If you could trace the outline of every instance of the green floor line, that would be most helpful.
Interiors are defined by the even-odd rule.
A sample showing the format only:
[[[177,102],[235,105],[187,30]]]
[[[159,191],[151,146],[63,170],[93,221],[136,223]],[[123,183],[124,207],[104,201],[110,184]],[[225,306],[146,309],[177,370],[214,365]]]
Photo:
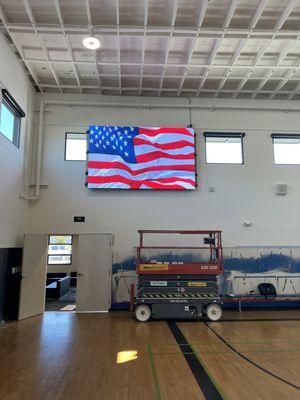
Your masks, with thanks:
[[[205,370],[207,374],[217,389],[221,397],[225,400],[227,400],[227,399],[223,391],[219,385],[215,380],[211,374],[209,370],[203,360],[200,356],[199,352],[189,343],[188,343],[189,345],[192,349],[198,360],[201,364]]]
[[[241,342],[233,342],[229,340],[226,339],[226,341],[232,345],[245,344],[279,344],[281,343],[300,344],[300,341],[297,340],[293,341],[265,341],[253,342],[249,341]],[[199,343],[193,343],[194,346],[209,346],[220,345],[218,340],[218,342],[214,343],[205,343],[207,344]],[[159,348],[173,347],[176,346],[177,344],[172,344],[168,345],[159,345]],[[179,346],[185,346],[185,344],[178,344],[178,345]]]
[[[157,376],[157,374],[154,359],[151,345],[148,345],[147,348],[150,361],[153,378],[155,387],[155,390],[156,400],[160,400],[162,399],[161,396],[159,384]]]
[[[153,355],[183,355],[181,354],[186,355],[193,354],[195,353],[189,352],[154,352]]]
[[[241,353],[283,353],[288,352],[286,353],[295,352],[300,352],[300,349],[271,349],[269,350],[237,350]],[[175,355],[184,354],[182,355],[189,354],[194,354],[189,352],[184,353],[180,352],[156,352],[152,354],[155,355]],[[206,351],[201,351],[202,354],[232,354],[232,351],[220,351],[214,350],[210,351],[204,350]]]
[[[300,341],[297,340],[293,341],[271,341],[253,342],[232,342],[226,339],[227,342],[231,344],[276,344],[285,343],[289,343],[293,344],[300,343]]]
[[[241,353],[274,353],[281,352],[279,353],[286,352],[300,352],[300,349],[271,349],[269,350],[237,350]]]

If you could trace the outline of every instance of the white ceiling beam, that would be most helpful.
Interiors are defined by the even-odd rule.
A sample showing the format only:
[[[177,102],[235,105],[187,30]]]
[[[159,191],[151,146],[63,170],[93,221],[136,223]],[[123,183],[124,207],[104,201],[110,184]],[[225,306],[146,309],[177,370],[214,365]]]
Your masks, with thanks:
[[[103,77],[118,78],[118,74],[108,73],[102,73],[104,74],[99,74],[100,77]],[[187,80],[191,79],[196,80],[205,76],[204,74],[202,75],[187,75],[186,78]],[[161,75],[153,74],[144,74],[143,76],[144,78],[148,78],[159,79]],[[235,75],[237,76],[232,76],[228,77],[228,80],[237,80],[242,79],[245,77],[242,75]],[[165,75],[165,78],[172,79],[181,79],[181,75],[173,75],[169,74],[171,75]],[[136,74],[122,74],[122,77],[127,78],[136,78]],[[82,74],[82,77],[87,78],[95,78],[95,74]],[[253,80],[264,79],[264,77],[262,76],[253,76],[249,78],[249,80]],[[223,76],[217,75],[213,75],[209,77],[212,79],[218,80],[223,78]],[[275,77],[271,79],[275,81],[281,81],[285,79],[281,77],[280,77]],[[300,81],[300,78],[296,79]]]
[[[177,96],[180,96],[183,85],[185,81],[192,58],[198,41],[199,33],[208,5],[209,1],[207,0],[203,0],[200,4],[197,21],[198,31],[196,37],[192,39],[190,47],[187,56],[187,63],[185,68],[184,73],[180,82],[177,94]]]
[[[282,77],[280,81],[277,85],[275,89],[275,93],[270,96],[270,99],[273,99],[276,95],[281,93],[281,89],[297,72],[297,68],[293,69],[295,70],[288,70],[283,80]],[[295,91],[296,93],[298,90],[298,85],[300,84],[297,84]],[[299,59],[297,67],[299,68],[300,66],[300,61]],[[299,77],[298,79],[295,80],[299,80]],[[297,93],[293,94],[296,95]]]
[[[77,82],[78,87],[80,91],[82,94],[81,85],[78,68],[77,67],[74,61],[74,58],[72,49],[70,41],[68,36],[66,34],[65,39],[65,40],[69,55],[71,59],[73,71],[74,71],[75,78]]]
[[[285,58],[296,44],[300,37],[300,33],[297,39],[298,40],[293,40],[290,44],[281,51],[278,56],[276,67],[270,71],[270,72],[264,80],[260,83],[256,89],[259,90],[263,87],[266,82],[270,79],[274,80],[274,76],[273,78],[272,76],[277,69],[279,69],[279,65]],[[286,75],[287,77],[291,71],[291,73],[290,77],[292,77],[296,72],[299,67],[299,63],[298,62],[298,66],[293,69],[289,69],[287,74]],[[286,82],[285,78],[279,78],[284,82],[283,86]],[[257,94],[253,94],[252,98],[255,98]],[[275,96],[271,97],[272,98]]]
[[[122,91],[139,91],[139,86],[130,87],[126,87],[122,86]],[[287,90],[285,91],[280,91],[280,94],[289,95],[294,95],[299,93],[295,90]],[[114,90],[119,91],[121,87],[117,86],[103,86],[103,90]],[[159,92],[159,88],[155,87],[151,88],[152,87],[145,87],[142,91],[152,91]],[[261,90],[261,94],[271,95],[269,94],[277,93],[275,90]],[[231,94],[238,91],[234,89],[226,89],[221,92]],[[164,88],[164,91],[169,92],[177,92],[177,88]],[[242,90],[242,94],[252,94],[256,90]],[[63,85],[63,87],[70,88],[78,89],[77,85]],[[214,93],[216,89],[206,89],[202,92],[207,93]],[[197,89],[187,89],[184,91],[197,94]],[[97,88],[98,86],[87,85],[83,86],[87,89]],[[43,84],[43,86],[48,87],[56,88],[56,85],[51,85]]]
[[[60,92],[63,93],[63,91],[60,85],[60,81],[58,76],[50,60],[49,54],[48,50],[45,45],[42,37],[35,28],[36,22],[30,5],[28,1],[29,0],[22,0],[22,2],[26,11],[26,12],[34,30],[34,32],[39,43],[44,53],[47,60],[47,63],[50,70],[57,85]]]
[[[294,92],[289,94],[288,96],[288,100],[292,100],[295,96],[300,94],[300,81],[296,86]]]
[[[100,69],[99,67],[97,55],[98,53],[99,52],[95,51],[95,65],[96,75],[97,79],[98,87],[100,94],[102,94],[102,82],[99,75]]]
[[[217,97],[219,93],[220,89],[221,91],[223,87],[228,79],[229,79],[233,69],[236,64],[241,53],[245,45],[246,45],[247,39],[242,39],[244,40],[241,40],[233,56],[231,61],[231,65],[230,69],[226,72],[224,77],[223,78],[219,83],[217,88],[217,92],[215,93],[215,97]]]
[[[39,79],[34,70],[31,66],[30,62],[25,59],[24,51],[22,46],[15,35],[10,30],[7,25],[7,19],[4,13],[2,6],[0,4],[0,18],[3,22],[4,27],[7,31],[8,33],[11,37],[17,50],[22,58],[23,61],[32,78],[40,92],[44,92],[40,84]]]
[[[298,83],[297,84],[293,94],[290,94],[288,97],[289,100],[293,99],[295,96],[299,94],[300,88],[300,82]],[[298,69],[300,66],[300,61],[298,61]]]
[[[201,2],[199,2],[199,6],[198,17],[196,25],[198,29],[198,34],[199,32],[201,27],[205,16],[208,5],[210,1],[211,0],[202,0],[202,4]]]
[[[278,57],[276,65],[264,78],[258,85],[256,89],[257,93],[253,93],[252,98],[255,98],[259,92],[272,76],[274,73],[279,67],[281,63],[289,53],[291,50],[296,44],[299,39],[300,35],[297,35],[297,38],[289,43],[278,55]],[[281,20],[276,23],[276,26],[279,26],[281,28],[282,25],[285,21],[283,17],[283,15],[286,19],[289,15],[289,8],[287,7],[285,12],[281,15],[280,19]],[[290,5],[291,7],[291,3],[289,3],[288,6]],[[288,16],[285,15],[288,14]]]
[[[219,39],[216,39],[214,44],[210,55],[207,62],[208,66],[205,73],[205,76],[200,80],[197,91],[197,95],[198,97],[203,87],[206,80],[211,67],[213,62],[215,58],[221,43],[222,39],[221,38],[217,38]]]
[[[70,42],[68,37],[64,29],[64,21],[61,10],[59,2],[59,0],[54,0],[54,3],[57,15],[62,28],[63,35],[65,42],[69,55],[74,73],[80,93],[82,93],[81,85],[80,81],[79,74],[76,64],[74,62],[73,50],[72,50]]]
[[[296,71],[291,70],[289,71],[288,71],[284,79],[279,82],[274,90],[275,93],[271,94],[270,99],[272,99],[279,93],[281,89],[290,79],[291,78],[295,75]]]
[[[279,53],[278,56],[276,64],[269,72],[265,77],[263,77],[261,81],[256,88],[257,93],[252,94],[252,98],[255,98],[256,96],[263,87],[270,79],[274,80],[274,77],[272,77],[275,71],[279,69],[280,68],[279,64],[284,60],[287,55],[295,45],[297,41],[293,41]],[[294,67],[290,69],[287,71],[292,71],[296,69]],[[277,78],[280,80],[284,80],[284,78]],[[258,78],[256,79],[260,79],[262,78]]]
[[[247,43],[250,37],[253,30],[257,24],[261,16],[264,11],[266,4],[268,0],[261,0],[253,16],[250,21],[249,27],[250,31],[249,33],[245,39],[241,39],[239,44],[235,52],[231,61],[232,68],[226,73],[224,79],[221,80],[218,86],[217,90],[219,90],[215,93],[215,97],[218,97],[220,89],[221,90],[222,89],[231,73],[233,68],[237,62],[239,58],[239,57]]]
[[[190,47],[188,51],[187,57],[187,61],[183,75],[180,81],[179,88],[178,86],[177,96],[180,96],[181,90],[182,92],[183,85],[187,76],[188,71],[190,63],[192,59],[194,51],[195,48],[198,40],[198,36],[191,41]]]
[[[230,24],[237,7],[238,3],[238,0],[231,0],[230,3],[228,10],[226,14],[225,19],[223,24],[223,28],[226,29],[228,28]]]
[[[141,65],[140,71],[139,84],[140,89],[139,91],[139,95],[141,95],[142,91],[142,85],[144,73],[144,69],[145,51],[146,46],[147,28],[148,23],[149,5],[149,0],[144,0],[144,33],[142,43]]]
[[[79,92],[80,88],[77,86],[79,85],[65,84],[61,84],[61,87],[64,89],[68,88],[69,89],[78,89]],[[81,89],[95,89],[99,89],[98,85],[81,85]],[[45,88],[57,88],[57,85],[53,84],[50,84],[44,83],[40,85]],[[82,94],[82,90],[81,91]]]
[[[259,52],[257,58],[256,58],[254,67],[258,67],[257,66],[261,60],[270,44],[273,42],[276,37],[278,32],[282,27],[289,16],[297,4],[299,0],[289,0],[289,1],[275,24],[274,29],[275,31],[272,37],[266,46],[261,49],[262,51]],[[247,80],[251,75],[253,71],[250,71],[246,78],[241,81],[238,87],[239,90],[242,89],[245,84],[246,84]],[[234,98],[238,97],[238,93],[235,93]],[[255,98],[256,94],[253,94],[253,98]],[[271,78],[272,74],[271,72],[270,76]],[[266,80],[264,84],[267,82]]]
[[[235,0],[231,0],[229,7],[227,11],[223,25],[224,32],[223,33],[222,37],[216,39],[210,56],[208,60],[209,67],[207,69],[205,73],[205,77],[200,79],[200,81],[198,87],[197,95],[199,96],[200,93],[205,83],[209,73],[210,69],[213,65],[215,59],[217,55],[219,48],[221,45],[222,41],[224,38],[227,30],[230,24],[237,7],[239,1]]]
[[[165,75],[168,62],[168,58],[172,42],[172,40],[177,13],[179,0],[174,0],[172,12],[171,22],[170,31],[165,51],[164,64],[159,86],[159,90],[158,94],[159,96],[161,95],[163,83]]]
[[[91,11],[90,4],[89,0],[85,0],[85,5],[87,16],[88,26],[90,27],[91,33],[89,34],[93,35],[93,24],[91,15]],[[98,88],[101,95],[102,93],[102,82],[99,76],[99,68],[97,62],[97,55],[98,53],[96,49],[94,52],[94,62],[96,73],[98,85]]]
[[[121,53],[120,34],[120,7],[119,0],[115,0],[116,19],[117,29],[117,39],[118,45],[117,43],[118,49],[117,47],[118,57],[118,66],[119,82],[119,86],[120,88],[119,93],[121,96],[122,92],[122,87],[121,68]]]
[[[89,0],[85,0],[85,5],[87,16],[88,24],[91,29],[92,29],[93,26],[92,21],[91,15],[90,4]]]
[[[254,65],[252,65],[250,70],[247,74],[245,78],[241,80],[238,86],[237,90],[234,95],[234,98],[236,98],[239,93],[240,89],[241,91],[242,89],[257,66],[261,60],[265,53],[267,49],[270,45],[272,43],[272,39],[265,42],[257,54],[255,60]]]
[[[266,6],[268,0],[261,0],[259,3],[258,7],[257,7],[253,16],[250,22],[249,27],[250,29],[254,29],[258,22],[260,18],[263,13]]]
[[[252,29],[246,28],[240,29],[226,28],[213,28],[201,27],[199,33],[199,37],[208,37],[212,38],[221,37],[225,34],[225,37],[240,39],[242,39],[248,36],[248,34],[256,38],[267,38],[271,37],[276,33],[277,38],[286,39],[291,39],[296,38],[298,34],[298,30],[289,30],[261,29]],[[63,33],[60,24],[42,24],[36,23],[34,29],[32,24],[26,23],[15,24],[7,23],[7,27],[13,32],[24,33],[31,33],[36,31],[42,34],[52,34]],[[143,36],[144,32],[144,26],[131,26],[119,25],[119,32],[120,36]],[[194,38],[198,31],[198,27],[173,27],[173,37]],[[85,25],[73,25],[65,24],[64,28],[67,34],[78,35],[90,35],[90,29]],[[147,36],[162,37],[169,37],[171,29],[171,27],[164,27],[147,26]],[[97,25],[93,25],[93,33],[98,34],[111,36],[116,35],[118,30],[117,26]]]
[[[287,5],[278,19],[274,27],[274,30],[277,31],[282,28],[282,27],[286,21],[290,14],[298,3],[298,0],[289,0],[288,4]]]
[[[279,65],[275,64],[261,65],[257,65],[256,68],[258,70],[268,70],[271,68],[275,68],[279,70],[294,69],[299,67],[292,65]],[[31,58],[25,57],[24,60],[28,62],[43,64],[47,63],[45,59]],[[189,65],[190,68],[208,68],[210,64],[204,63],[194,63]],[[103,62],[97,60],[97,65],[117,66],[119,62],[111,61],[112,62],[107,61]],[[94,64],[94,61],[90,60],[75,60],[74,62],[79,65],[89,65]],[[215,69],[230,69],[232,65],[224,64],[216,64],[212,67]],[[253,69],[253,65],[235,64],[236,68],[249,70]],[[55,60],[51,59],[51,63],[56,64],[70,64],[70,60]],[[141,62],[127,62],[123,61],[125,62],[121,62],[121,65],[128,66],[139,66]],[[185,67],[187,64],[177,63],[167,63],[167,66],[180,67]],[[144,63],[145,66],[164,66],[164,63]],[[222,76],[219,77],[222,78]]]
[[[270,72],[261,80],[257,86],[255,90],[256,90],[255,93],[252,94],[252,98],[255,98],[256,96],[266,83],[271,77],[273,74],[275,70],[275,68],[272,68]],[[251,78],[251,76],[249,76],[248,79],[249,81]],[[257,77],[258,81],[260,78]]]

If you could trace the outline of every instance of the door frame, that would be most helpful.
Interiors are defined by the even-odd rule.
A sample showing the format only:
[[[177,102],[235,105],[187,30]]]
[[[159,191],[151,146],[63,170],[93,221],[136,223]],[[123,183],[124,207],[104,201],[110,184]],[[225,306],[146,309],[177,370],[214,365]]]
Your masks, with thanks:
[[[47,274],[47,270],[48,240],[49,235],[70,235],[79,237],[79,235],[109,235],[111,239],[111,249],[113,248],[114,240],[114,234],[109,232],[91,233],[83,232],[85,233],[77,232],[70,232],[66,233],[54,232],[44,232],[36,233],[24,232],[23,251],[24,256],[25,235],[47,235],[46,256],[44,272],[44,279],[40,283],[43,287],[45,293],[46,280]],[[19,307],[19,311],[18,320],[20,320],[20,310],[23,305],[22,300],[25,301],[23,297],[23,300],[21,295],[22,291],[22,280],[21,283],[20,294]],[[69,311],[75,313],[106,313],[110,311]],[[43,310],[39,315],[45,313],[45,295],[42,303],[39,304],[41,305]],[[111,250],[111,260],[110,277],[112,277],[112,268],[113,254],[113,250]],[[22,277],[23,275],[23,258],[22,260]],[[30,318],[31,317],[26,317],[23,319]],[[50,310],[46,312],[51,312]],[[56,311],[51,311],[54,312]]]

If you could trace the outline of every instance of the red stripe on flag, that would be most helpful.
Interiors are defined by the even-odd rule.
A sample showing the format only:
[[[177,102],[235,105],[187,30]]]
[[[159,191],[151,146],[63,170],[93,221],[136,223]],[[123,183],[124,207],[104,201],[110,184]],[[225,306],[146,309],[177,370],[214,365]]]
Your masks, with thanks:
[[[148,181],[144,184],[147,186],[151,188],[152,189],[168,190],[172,189],[181,190],[186,190],[186,188],[180,185],[176,184],[170,185],[171,184],[165,185],[167,184],[161,184],[156,181],[157,182],[152,181]]]
[[[158,179],[154,181],[146,180],[140,180],[138,181],[126,178],[122,176],[118,175],[114,175],[112,176],[107,176],[103,177],[99,176],[89,176],[88,179],[88,183],[92,183],[96,184],[116,182],[123,183],[130,185],[131,185],[132,188],[139,188],[142,184],[149,185],[168,183],[170,183],[180,181],[187,183],[189,183],[194,186],[195,186],[195,182],[191,179],[180,178],[180,179],[175,177],[173,178],[164,178]],[[169,185],[165,188],[171,188],[171,186],[176,186],[176,185],[180,188],[184,188],[182,186],[178,184],[174,184],[175,185]]]
[[[138,175],[145,172],[154,171],[166,170],[183,171],[195,171],[195,165],[176,165],[154,166],[138,169],[140,170],[134,170],[130,168],[127,164],[124,164],[120,162],[107,162],[93,161],[89,161],[88,164],[88,168],[93,169],[121,169],[127,171],[133,175]]]
[[[169,150],[181,148],[186,147],[190,147],[194,148],[194,145],[191,143],[187,141],[181,140],[181,141],[166,143],[162,144],[154,143],[148,140],[142,139],[137,136],[137,137],[134,138],[134,145],[150,145],[156,148],[164,150]]]
[[[145,134],[149,136],[155,136],[159,134],[173,133],[174,134],[183,134],[189,136],[194,137],[193,133],[191,133],[188,129],[184,128],[179,128],[173,127],[175,128],[169,127],[165,127],[167,128],[157,128],[159,129],[151,128],[139,128],[139,134]]]
[[[151,161],[160,158],[164,158],[181,160],[188,159],[193,159],[195,158],[195,154],[193,153],[188,154],[176,155],[167,154],[163,152],[159,151],[155,151],[153,152],[147,153],[140,155],[136,156],[136,159],[138,163],[141,163]]]

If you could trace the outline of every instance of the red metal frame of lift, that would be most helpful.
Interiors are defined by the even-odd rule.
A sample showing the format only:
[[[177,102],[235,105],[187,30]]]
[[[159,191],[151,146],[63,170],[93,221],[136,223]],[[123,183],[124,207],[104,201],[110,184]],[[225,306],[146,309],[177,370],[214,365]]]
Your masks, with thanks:
[[[140,240],[139,246],[137,247],[136,262],[136,271],[138,275],[156,275],[187,274],[191,275],[195,274],[216,275],[223,273],[223,259],[221,230],[139,230]],[[212,255],[214,251],[217,256],[215,261],[174,264],[170,263],[165,265],[161,270],[155,268],[156,263],[141,263],[141,253],[142,249],[199,249],[197,250],[205,249],[209,249],[211,257],[210,258],[212,261]],[[215,245],[210,245],[206,247],[202,246],[199,247],[195,246],[144,246],[144,234],[162,234],[207,235],[216,239]],[[145,271],[145,265],[150,267]]]

